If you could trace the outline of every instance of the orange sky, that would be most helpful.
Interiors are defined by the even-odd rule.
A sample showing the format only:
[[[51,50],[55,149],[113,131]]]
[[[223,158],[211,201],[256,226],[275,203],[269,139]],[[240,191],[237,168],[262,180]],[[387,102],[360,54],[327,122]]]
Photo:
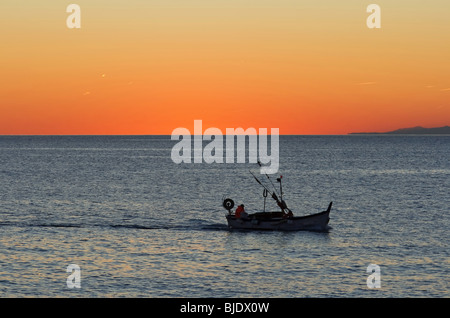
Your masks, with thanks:
[[[0,4],[0,134],[170,134],[176,127],[185,127],[193,131],[193,119],[202,119],[204,129],[215,126],[223,131],[228,127],[280,128],[280,134],[344,134],[356,131],[384,131],[420,125],[428,127],[450,125],[450,4],[449,0],[421,1],[373,1],[381,6],[382,29],[368,29],[366,8],[371,2],[349,0],[344,3],[330,0],[229,0],[75,1],[82,9],[82,29],[67,29],[66,1],[48,1],[3,0]]]

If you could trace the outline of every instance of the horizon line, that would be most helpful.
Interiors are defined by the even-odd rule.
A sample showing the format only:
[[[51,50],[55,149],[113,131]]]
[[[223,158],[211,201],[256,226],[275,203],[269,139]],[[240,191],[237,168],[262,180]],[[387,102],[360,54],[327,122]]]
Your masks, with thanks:
[[[124,137],[128,136],[131,137],[135,136],[139,137],[152,136],[171,137],[171,134],[0,134],[0,137],[115,137]],[[419,133],[415,134],[393,134],[380,132],[367,133],[361,132],[363,133],[356,133],[334,134],[279,134],[279,136],[448,136],[448,134],[423,134]],[[259,136],[259,134],[235,134],[229,136]],[[178,136],[215,136],[213,135],[204,135],[206,134],[198,135],[191,134],[189,135],[175,135]],[[227,136],[225,133],[221,136]],[[268,134],[264,136],[273,136]]]
[[[0,134],[1,137],[6,136],[172,136],[172,134]],[[279,134],[279,136],[341,136],[350,135],[353,133],[346,133],[342,134]],[[214,136],[214,134],[190,134],[188,135],[182,135],[185,136]],[[233,134],[233,136],[259,136],[259,134]],[[222,136],[227,136],[227,134],[222,134]],[[267,134],[268,137],[272,134]],[[180,135],[175,135],[178,136]]]
[[[388,135],[393,132],[396,132],[395,135],[404,135],[397,132],[397,131],[412,129],[417,128],[428,129],[445,128],[450,127],[448,124],[444,126],[432,127],[429,128],[421,126],[417,126],[397,129],[395,130],[380,132],[372,131],[374,132],[351,132],[332,134],[322,134],[318,133],[308,134],[301,134],[303,133],[293,134],[279,133],[278,136],[335,136],[358,135]],[[169,134],[162,133],[148,134],[112,134],[108,133],[104,134],[100,134],[96,133],[92,134],[87,133],[83,134],[23,134],[0,134],[0,136],[172,136],[173,132]],[[205,135],[204,133],[198,134],[193,133],[189,136],[213,136],[215,134],[211,134]],[[242,135],[247,136],[260,135],[259,133],[253,134],[247,134],[233,134],[233,136],[237,136]],[[227,136],[226,133],[221,136]],[[416,135],[422,135],[420,132]],[[265,134],[268,136],[273,134]],[[405,135],[412,135],[410,133]],[[422,134],[425,135],[431,135],[429,134]],[[188,136],[187,134],[182,136]],[[178,134],[175,135],[179,136]]]

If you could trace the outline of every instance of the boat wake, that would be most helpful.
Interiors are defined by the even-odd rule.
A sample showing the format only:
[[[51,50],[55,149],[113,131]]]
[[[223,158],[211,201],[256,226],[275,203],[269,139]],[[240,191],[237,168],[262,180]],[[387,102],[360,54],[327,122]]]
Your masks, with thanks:
[[[7,222],[0,222],[0,227],[38,228],[76,228],[80,229],[85,228],[110,228],[120,230],[180,230],[203,231],[224,231],[228,230],[227,224],[213,223],[183,224],[165,224],[155,225],[151,224],[147,225],[137,224],[97,224],[75,223],[56,223],[58,222],[50,223],[29,223]]]

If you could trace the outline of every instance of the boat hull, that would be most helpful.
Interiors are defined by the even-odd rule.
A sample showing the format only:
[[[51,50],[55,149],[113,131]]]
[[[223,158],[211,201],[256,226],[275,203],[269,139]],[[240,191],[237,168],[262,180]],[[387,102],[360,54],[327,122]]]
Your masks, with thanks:
[[[325,231],[329,228],[328,224],[330,219],[329,218],[331,207],[331,202],[328,210],[315,214],[298,217],[291,217],[285,218],[281,216],[279,218],[280,212],[266,212],[251,214],[245,218],[237,218],[233,215],[230,214],[226,215],[229,229],[256,230],[267,230],[290,231],[300,231],[304,230],[309,231]]]

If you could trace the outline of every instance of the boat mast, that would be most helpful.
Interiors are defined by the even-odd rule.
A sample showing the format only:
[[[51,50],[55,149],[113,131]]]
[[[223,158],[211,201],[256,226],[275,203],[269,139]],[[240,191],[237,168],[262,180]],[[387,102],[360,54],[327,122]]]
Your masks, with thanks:
[[[265,175],[271,184],[276,193],[278,194],[275,186],[270,178],[266,172]],[[260,167],[262,168],[262,165],[260,161],[258,160],[257,162]]]
[[[266,204],[266,199],[268,195],[268,193],[267,189],[264,188],[263,192],[264,202],[264,207],[263,212],[265,212]]]
[[[280,174],[280,178],[277,178],[277,182],[281,183],[280,184],[280,196],[282,202],[283,200],[283,196],[282,198],[283,194],[282,187],[282,183],[281,181],[282,177]]]
[[[255,179],[267,192],[271,194],[272,198],[276,201],[278,206],[281,208],[284,213],[291,212],[292,212],[287,206],[285,202],[286,201],[280,200],[275,192],[271,192],[264,184],[262,184],[260,180],[249,170],[249,171]],[[286,209],[287,211],[287,212],[285,211]],[[281,186],[281,181],[280,184]]]

